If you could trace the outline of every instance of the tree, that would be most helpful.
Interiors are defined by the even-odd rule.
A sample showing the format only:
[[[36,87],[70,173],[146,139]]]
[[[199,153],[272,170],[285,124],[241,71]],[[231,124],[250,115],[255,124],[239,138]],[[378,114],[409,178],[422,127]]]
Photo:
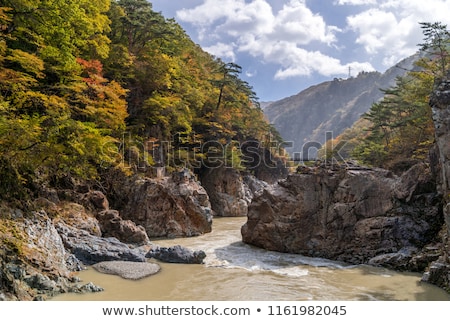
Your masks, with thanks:
[[[38,55],[46,64],[47,81],[55,83],[70,81],[79,70],[76,61],[76,57],[104,58],[108,55],[109,47],[109,40],[105,33],[109,30],[109,20],[105,13],[109,10],[109,0],[82,0],[78,1],[68,0],[38,0],[34,1],[20,0],[6,0],[6,6],[11,8],[10,12],[12,19],[8,27],[10,37],[7,42],[9,47],[13,49],[19,49],[25,52]]]
[[[432,60],[437,59],[437,73],[434,75],[437,77],[441,77],[445,76],[448,69],[449,62],[450,36],[447,26],[439,22],[432,23],[426,22],[420,22],[424,37],[424,42],[418,45],[421,51],[426,53],[431,56]]]

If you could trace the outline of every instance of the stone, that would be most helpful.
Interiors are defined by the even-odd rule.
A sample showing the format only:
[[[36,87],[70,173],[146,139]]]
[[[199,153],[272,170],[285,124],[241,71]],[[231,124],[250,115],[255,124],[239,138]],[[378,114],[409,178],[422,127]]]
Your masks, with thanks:
[[[147,258],[154,258],[159,260],[163,262],[173,263],[196,264],[202,264],[204,259],[206,255],[204,251],[194,251],[190,250],[178,245],[168,248],[166,247],[157,247],[150,250],[146,255]]]
[[[102,229],[102,236],[107,237],[115,237],[121,241],[126,243],[133,244],[145,244],[149,243],[149,239],[145,230],[142,226],[137,226],[133,221],[129,220],[123,220],[121,217],[119,212],[115,210],[105,210],[100,212],[96,216]]]
[[[223,167],[209,168],[204,170],[201,176],[202,185],[203,185],[208,194],[215,216],[226,217],[237,217],[246,216],[248,212],[248,207],[255,195],[262,192],[263,189],[269,186],[269,183],[261,180],[252,175],[240,173],[237,169]]]
[[[44,300],[59,294],[70,292],[77,288],[77,279],[73,277],[72,271],[78,271],[82,269],[82,263],[66,249],[55,223],[64,224],[61,220],[51,220],[44,210],[28,212],[22,220],[11,221],[15,226],[12,230],[17,231],[20,244],[20,255],[6,249],[0,248],[0,278],[2,282],[2,292],[5,300],[17,300],[21,301]],[[74,237],[76,232],[89,234],[84,230],[78,230],[73,227],[70,231]]]
[[[71,227],[62,222],[57,222],[56,228],[64,243],[65,248],[84,264],[87,265],[91,265],[103,261],[113,261],[117,260],[126,261],[145,262],[145,255],[137,249],[130,248],[127,244],[121,242],[117,239],[113,237],[104,238],[89,234],[88,232]]]
[[[407,247],[409,248],[404,248],[399,251],[395,253],[390,253],[379,255],[369,260],[368,264],[370,265],[388,268],[397,270],[406,271],[411,271],[415,269],[411,264],[414,255],[417,253],[418,249],[414,247]]]
[[[27,237],[26,236],[27,241],[25,245],[26,249],[25,250],[28,254],[28,259],[36,265],[44,269],[48,272],[52,271],[56,275],[68,275],[69,273],[65,259],[67,256],[63,242],[57,230],[45,211],[42,210],[37,212],[32,212],[32,217],[24,220],[22,224]]]
[[[77,203],[69,202],[59,204],[57,210],[59,214],[53,221],[54,225],[59,222],[63,222],[68,225],[74,228],[86,231],[88,233],[100,237],[102,233],[100,225],[97,219],[90,213],[87,210],[83,205]]]
[[[75,287],[69,292],[76,293],[95,293],[104,291],[104,289],[103,288],[96,285],[91,282],[87,283],[80,286]]]
[[[244,182],[241,174],[236,170],[232,168],[222,167],[217,168],[208,168],[202,175],[202,184],[208,193],[215,215],[223,217],[233,217],[246,216],[248,211],[248,205],[251,200],[247,196]]]
[[[450,293],[450,264],[442,258],[430,264],[429,268],[422,276],[421,281],[429,283],[437,286],[446,290]]]
[[[92,267],[99,272],[109,274],[117,275],[125,279],[138,280],[155,274],[160,271],[160,267],[158,264],[145,262],[135,262],[113,261],[108,261],[104,262],[100,262],[93,265]]]
[[[102,192],[98,191],[89,191],[84,195],[84,199],[91,203],[94,207],[95,209],[100,210],[108,210],[109,208],[109,202],[107,198]]]

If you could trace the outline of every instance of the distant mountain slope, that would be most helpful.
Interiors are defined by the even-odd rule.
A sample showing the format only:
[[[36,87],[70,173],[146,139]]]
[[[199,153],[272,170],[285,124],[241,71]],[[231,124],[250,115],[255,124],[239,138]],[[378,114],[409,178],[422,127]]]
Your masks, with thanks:
[[[372,104],[383,97],[382,89],[386,89],[394,85],[396,77],[403,75],[414,67],[413,63],[419,56],[413,55],[389,69],[385,73],[373,72],[364,72],[353,78],[345,79],[336,79],[313,86],[293,96],[277,101],[264,104],[264,112],[269,121],[273,124],[285,141],[293,145],[286,150],[295,158],[314,158],[318,147],[328,139],[337,136],[359,119],[361,115],[369,110]],[[304,152],[310,147],[308,155]]]

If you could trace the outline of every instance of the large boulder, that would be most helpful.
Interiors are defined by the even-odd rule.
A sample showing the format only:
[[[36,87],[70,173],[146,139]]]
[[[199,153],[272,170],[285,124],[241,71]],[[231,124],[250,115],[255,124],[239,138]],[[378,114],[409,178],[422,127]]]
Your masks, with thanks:
[[[183,247],[179,245],[172,247],[156,247],[151,249],[146,255],[147,258],[154,258],[163,262],[172,263],[197,264],[202,264],[205,257],[206,257],[206,253],[200,250],[198,251],[193,251]]]
[[[133,221],[129,220],[123,220],[121,217],[119,212],[115,210],[104,210],[97,213],[96,217],[98,220],[101,227],[103,237],[114,237],[125,243],[143,245],[149,243],[149,239],[147,234],[145,230],[142,226],[137,226]]]
[[[90,265],[104,261],[124,261],[145,262],[145,254],[137,248],[133,248],[113,237],[104,238],[93,235],[85,231],[70,226],[62,222],[56,222],[56,228],[64,244],[64,247],[78,259],[86,265]]]
[[[433,240],[442,225],[437,196],[430,186],[429,181],[432,177],[426,165],[420,164],[399,178],[388,171],[379,169],[353,168],[349,169],[322,166],[297,174],[293,174],[278,184],[264,190],[263,194],[256,196],[249,208],[248,219],[241,232],[244,242],[274,251],[287,252],[338,260],[356,264],[368,263],[370,259],[383,254],[394,254],[400,252],[396,257],[401,259],[407,248],[421,248]]]
[[[127,185],[123,192],[126,193],[127,204],[121,211],[122,218],[133,221],[134,223],[143,227],[149,237],[184,237],[195,236],[211,232],[213,214],[208,194],[198,181],[194,179],[191,173],[187,171],[174,173],[171,177],[166,177],[162,179],[142,178],[135,180]]]

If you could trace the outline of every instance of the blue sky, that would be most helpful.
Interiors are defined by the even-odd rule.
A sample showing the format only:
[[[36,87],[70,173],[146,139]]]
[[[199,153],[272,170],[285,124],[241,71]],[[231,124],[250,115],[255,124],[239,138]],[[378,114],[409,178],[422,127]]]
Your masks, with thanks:
[[[293,95],[315,84],[338,77],[346,78],[350,74],[355,77],[360,71],[384,71],[401,60],[415,53],[423,37],[419,22],[439,22],[450,25],[450,0],[253,0],[152,0],[154,11],[160,12],[167,18],[174,18],[185,29],[189,36],[205,50],[227,62],[234,62],[243,67],[242,78],[247,81],[254,89],[261,101],[272,101]]]

